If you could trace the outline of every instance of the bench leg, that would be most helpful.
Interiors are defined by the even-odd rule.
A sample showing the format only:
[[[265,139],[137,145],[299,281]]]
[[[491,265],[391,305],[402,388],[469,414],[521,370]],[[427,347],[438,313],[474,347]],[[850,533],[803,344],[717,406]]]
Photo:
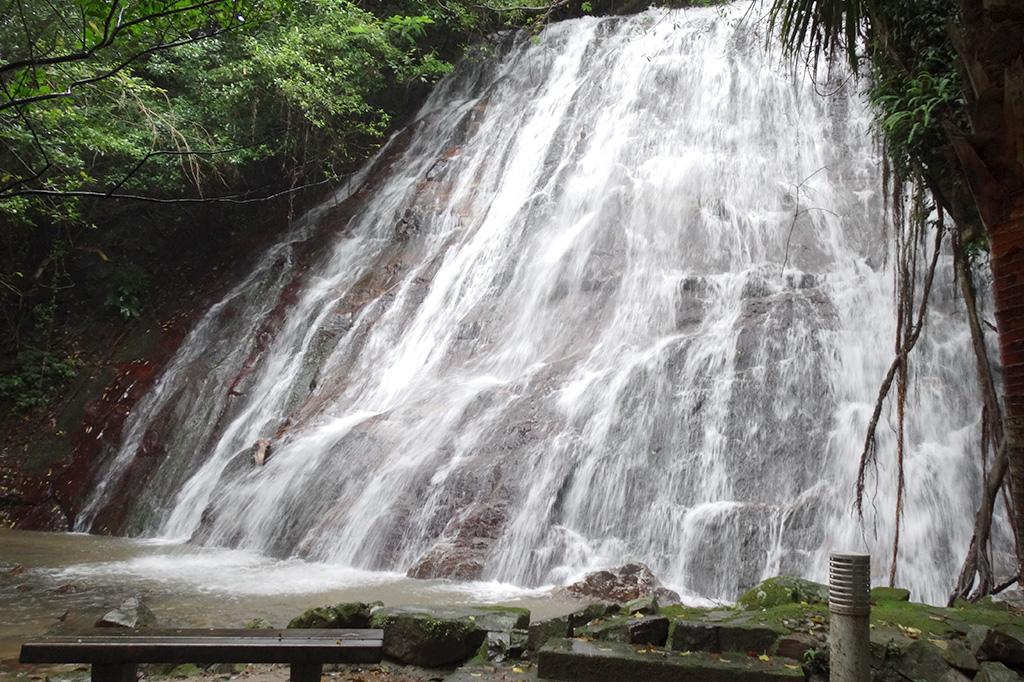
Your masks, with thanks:
[[[136,682],[137,678],[137,666],[134,664],[93,664],[91,667],[91,678],[92,682]]]
[[[290,682],[320,682],[322,674],[322,664],[318,663],[292,663],[290,666]]]

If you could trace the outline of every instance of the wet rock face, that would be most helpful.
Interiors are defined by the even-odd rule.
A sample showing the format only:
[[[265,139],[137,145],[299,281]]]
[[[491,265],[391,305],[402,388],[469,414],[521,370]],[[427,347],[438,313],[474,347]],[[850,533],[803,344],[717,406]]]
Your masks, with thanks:
[[[630,563],[617,568],[590,573],[582,580],[568,586],[564,589],[573,596],[598,599],[621,603],[652,595],[658,591],[660,601],[664,595],[664,601],[679,600],[678,594],[664,588],[648,566],[641,563]]]
[[[119,607],[108,612],[95,623],[95,627],[138,628],[150,627],[157,620],[152,611],[144,605],[140,597],[133,597],[123,601]]]
[[[477,580],[481,578],[488,552],[494,540],[498,538],[505,521],[505,511],[496,507],[484,507],[448,523],[441,540],[416,561],[407,573],[408,577],[420,579],[432,579]]]

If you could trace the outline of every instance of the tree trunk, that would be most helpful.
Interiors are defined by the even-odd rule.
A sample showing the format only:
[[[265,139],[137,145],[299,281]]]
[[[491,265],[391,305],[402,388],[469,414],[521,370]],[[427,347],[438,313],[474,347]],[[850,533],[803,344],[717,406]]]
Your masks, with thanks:
[[[1003,445],[1009,467],[1013,512],[1013,521],[1016,538],[1024,538],[1024,192],[1018,192],[1011,197],[1006,210],[989,227],[991,250],[991,265],[994,277],[993,286],[1000,352],[1003,369],[1003,392],[1005,416]],[[1018,568],[1024,576],[1024,555],[1018,551]]]
[[[989,561],[989,541],[994,510],[1007,470],[1006,452],[1003,448],[1003,424],[1001,411],[976,302],[976,293],[969,264],[964,254],[959,235],[955,232],[956,270],[965,304],[978,373],[979,387],[983,395],[982,430],[988,436],[981,439],[981,458],[984,463],[986,451],[991,446],[997,454],[988,470],[983,466],[984,479],[982,489],[982,496],[976,516],[974,530],[958,581],[947,603],[951,607],[957,598],[979,598],[991,593],[996,586],[992,567]]]

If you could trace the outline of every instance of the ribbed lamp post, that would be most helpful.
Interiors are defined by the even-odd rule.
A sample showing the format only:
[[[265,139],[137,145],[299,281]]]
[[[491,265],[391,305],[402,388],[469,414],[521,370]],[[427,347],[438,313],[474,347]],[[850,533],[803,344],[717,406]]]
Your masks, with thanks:
[[[869,618],[870,610],[870,556],[865,554],[832,553],[830,557],[829,605],[830,617],[830,682],[870,682]]]

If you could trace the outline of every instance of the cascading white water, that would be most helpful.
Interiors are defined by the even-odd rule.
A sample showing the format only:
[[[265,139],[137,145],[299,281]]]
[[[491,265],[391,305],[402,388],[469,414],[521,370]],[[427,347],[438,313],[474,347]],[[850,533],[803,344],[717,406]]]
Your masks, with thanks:
[[[892,352],[895,325],[880,172],[869,113],[851,82],[816,85],[773,62],[742,5],[716,9],[654,10],[629,18],[583,19],[552,25],[537,40],[511,35],[490,55],[468,59],[438,86],[410,130],[398,135],[355,183],[355,193],[315,212],[196,326],[159,383],[134,411],[78,524],[87,530],[142,449],[165,451],[160,467],[147,473],[126,530],[379,569],[498,579],[529,585],[563,581],[586,569],[634,560],[647,562],[665,582],[690,594],[728,600],[761,577],[782,572],[823,579],[830,549],[867,549],[875,555],[877,580],[887,573],[894,510],[893,437],[885,416],[879,430],[879,467],[863,526],[852,512],[853,480],[868,418]],[[899,582],[927,600],[943,600],[970,537],[978,480],[979,403],[969,342],[944,258],[927,330],[915,353],[907,457],[908,494]],[[267,466],[251,467],[248,451],[262,437],[274,441]]]

